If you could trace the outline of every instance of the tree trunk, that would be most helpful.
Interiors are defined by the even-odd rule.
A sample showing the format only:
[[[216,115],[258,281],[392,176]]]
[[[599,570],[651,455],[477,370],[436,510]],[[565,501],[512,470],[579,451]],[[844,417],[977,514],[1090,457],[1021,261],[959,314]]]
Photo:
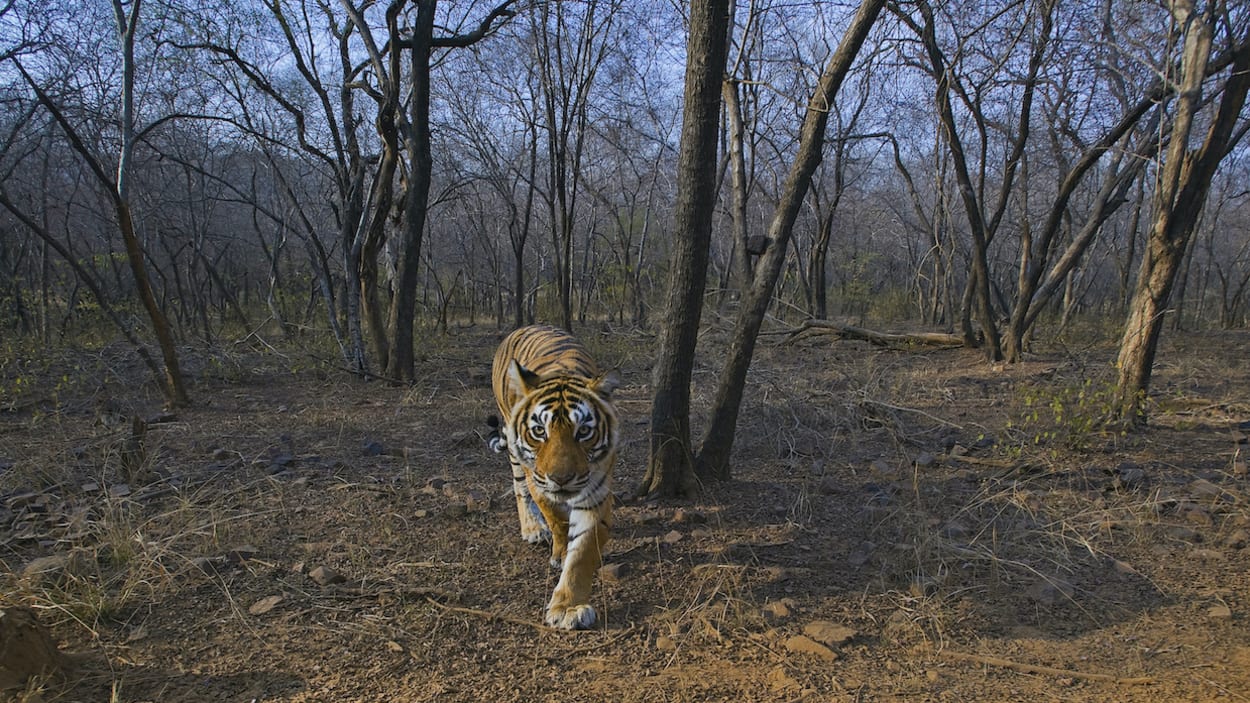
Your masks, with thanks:
[[[637,493],[648,496],[673,496],[691,493],[695,486],[689,421],[690,387],[708,264],[713,212],[716,199],[716,168],[722,81],[727,59],[729,21],[732,4],[731,0],[691,0],[683,120],[677,168],[677,195],[670,277],[666,311],[661,324],[658,355],[652,378],[653,392],[648,467]]]
[[[1175,114],[1169,147],[1159,171],[1152,227],[1149,232],[1140,272],[1121,341],[1117,364],[1118,371],[1114,420],[1129,427],[1145,424],[1147,417],[1145,402],[1168,301],[1178,272],[1218,164],[1235,144],[1234,129],[1250,88],[1250,26],[1233,49],[1232,69],[1202,145],[1195,151],[1188,150],[1195,117],[1202,103],[1202,86],[1211,49],[1214,13],[1198,13],[1190,0],[1176,0],[1170,4],[1177,24],[1183,28],[1183,50]]]
[[[701,476],[727,480],[730,476],[729,460],[747,374],[761,325],[785,260],[794,225],[815,172],[821,161],[830,108],[868,33],[884,5],[886,0],[863,0],[839,47],[832,56],[809,103],[801,130],[798,152],[786,180],[777,209],[769,228],[770,245],[762,257],[752,284],[739,309],[734,335],[718,382],[710,424],[698,454],[697,471]]]

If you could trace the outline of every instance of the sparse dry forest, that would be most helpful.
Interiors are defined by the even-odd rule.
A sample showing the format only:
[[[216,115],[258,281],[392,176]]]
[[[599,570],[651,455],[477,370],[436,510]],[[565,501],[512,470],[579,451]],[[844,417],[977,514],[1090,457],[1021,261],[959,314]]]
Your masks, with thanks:
[[[994,4],[914,0],[842,2],[543,0],[272,1],[0,1],[0,699],[16,703],[260,701],[1242,701],[1250,699],[1250,194],[1249,190],[1250,8],[1223,0],[1023,0]],[[622,375],[616,525],[592,598],[601,622],[584,633],[544,628],[541,610],[555,580],[543,551],[519,540],[506,460],[486,449],[491,354],[510,328],[536,321],[566,326]]]

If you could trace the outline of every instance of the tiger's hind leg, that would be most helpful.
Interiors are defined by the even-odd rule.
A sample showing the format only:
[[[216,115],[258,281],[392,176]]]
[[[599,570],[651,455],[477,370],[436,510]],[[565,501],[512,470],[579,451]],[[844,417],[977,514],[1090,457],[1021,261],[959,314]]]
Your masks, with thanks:
[[[516,500],[521,536],[524,541],[531,544],[549,543],[551,539],[551,532],[541,512],[531,496],[527,487],[525,474],[524,470],[519,463],[512,461],[514,495]]]

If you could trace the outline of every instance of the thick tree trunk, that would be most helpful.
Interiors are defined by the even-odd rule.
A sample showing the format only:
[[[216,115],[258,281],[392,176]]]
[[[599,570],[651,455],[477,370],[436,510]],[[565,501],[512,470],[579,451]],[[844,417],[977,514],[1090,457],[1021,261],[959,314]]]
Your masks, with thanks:
[[[1155,213],[1117,359],[1116,421],[1129,426],[1145,424],[1147,417],[1145,401],[1168,302],[1189,241],[1204,204],[1216,167],[1234,145],[1234,129],[1250,88],[1250,26],[1233,48],[1232,69],[1201,148],[1190,152],[1189,143],[1195,117],[1202,104],[1202,87],[1210,53],[1214,15],[1198,13],[1189,0],[1175,0],[1171,6],[1178,25],[1183,27],[1184,40],[1178,96],[1170,144],[1157,181]]]
[[[689,422],[690,386],[708,264],[713,212],[716,198],[715,177],[721,101],[721,87],[727,56],[731,0],[691,0],[682,131],[677,169],[677,199],[667,305],[660,332],[659,353],[653,372],[653,394],[648,468],[638,491],[643,496],[671,496],[689,494],[695,487]]]

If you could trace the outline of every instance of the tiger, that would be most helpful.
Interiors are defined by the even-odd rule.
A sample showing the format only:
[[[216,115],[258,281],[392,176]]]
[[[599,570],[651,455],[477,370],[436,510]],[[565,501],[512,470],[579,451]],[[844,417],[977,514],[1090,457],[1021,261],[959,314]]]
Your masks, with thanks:
[[[602,371],[582,344],[565,331],[544,324],[515,329],[498,347],[492,364],[492,385],[502,424],[494,416],[487,420],[495,429],[487,440],[493,450],[508,453],[522,540],[534,544],[551,542],[551,567],[561,572],[546,609],[544,621],[550,627],[569,630],[589,629],[598,617],[589,602],[593,578],[602,561],[603,549],[609,538],[613,508],[612,476],[617,456],[619,422],[611,397],[620,384],[619,370]]]

